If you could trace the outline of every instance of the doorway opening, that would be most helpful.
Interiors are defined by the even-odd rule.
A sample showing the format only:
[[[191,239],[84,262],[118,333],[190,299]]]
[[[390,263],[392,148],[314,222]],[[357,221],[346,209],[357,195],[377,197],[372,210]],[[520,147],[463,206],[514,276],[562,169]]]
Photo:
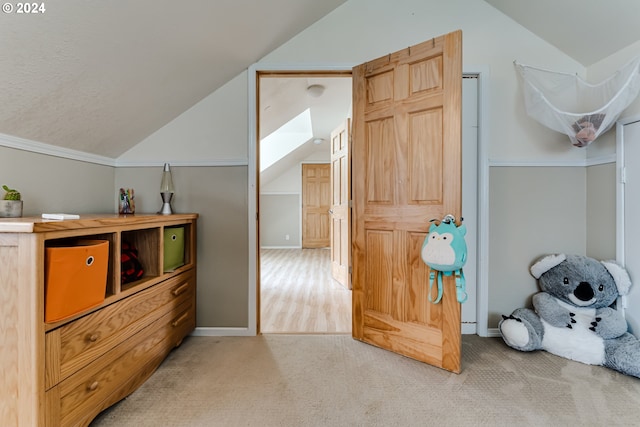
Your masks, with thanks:
[[[326,200],[331,190],[327,172],[331,159],[332,130],[351,116],[351,70],[326,71],[260,71],[256,72],[256,167],[258,227],[256,233],[256,312],[257,333],[351,333],[351,291],[332,278],[330,232],[330,207],[319,200]]]
[[[482,112],[488,110],[488,94],[489,71],[487,67],[475,66],[463,71],[464,82],[477,82],[470,91],[463,93],[463,100],[469,100],[478,108],[471,114],[465,116],[472,120],[462,120],[468,134],[475,136],[475,148],[471,154],[463,147],[463,155],[471,162],[476,163],[477,172],[463,176],[463,191],[473,195],[477,218],[476,232],[467,233],[475,236],[476,255],[471,260],[476,268],[475,274],[465,267],[465,273],[469,282],[469,276],[474,276],[477,280],[475,292],[463,306],[462,315],[462,333],[476,333],[481,336],[490,336],[488,325],[488,261],[486,256],[478,255],[488,253],[488,187],[489,165],[486,145],[488,140],[488,116]],[[249,123],[249,164],[248,175],[249,211],[248,224],[250,248],[249,259],[248,308],[248,327],[244,333],[249,336],[261,333],[260,316],[260,242],[259,238],[260,230],[258,218],[262,213],[258,211],[258,202],[260,194],[258,137],[259,97],[259,89],[260,77],[272,76],[277,77],[285,77],[299,75],[351,77],[351,66],[339,65],[316,65],[301,69],[278,65],[257,64],[249,68]],[[467,223],[474,216],[467,213],[465,219]],[[468,197],[463,196],[463,200],[471,201]],[[464,213],[469,211],[463,207]]]

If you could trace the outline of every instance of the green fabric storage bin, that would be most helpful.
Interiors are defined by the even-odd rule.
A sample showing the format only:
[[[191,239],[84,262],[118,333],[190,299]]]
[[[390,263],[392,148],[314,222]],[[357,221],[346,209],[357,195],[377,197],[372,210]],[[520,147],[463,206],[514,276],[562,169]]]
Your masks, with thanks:
[[[172,271],[185,264],[184,257],[184,227],[168,227],[164,229],[164,264],[163,271],[166,272]]]

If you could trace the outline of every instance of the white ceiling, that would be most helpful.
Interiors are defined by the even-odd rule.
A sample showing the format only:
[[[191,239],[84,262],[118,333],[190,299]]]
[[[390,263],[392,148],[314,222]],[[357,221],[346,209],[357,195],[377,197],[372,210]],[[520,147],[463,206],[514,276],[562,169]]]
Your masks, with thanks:
[[[114,158],[120,155],[211,93],[267,54],[347,0],[194,0],[179,2],[167,0],[106,1],[102,0],[65,0],[45,2],[46,13],[37,15],[0,14],[0,133]],[[587,67],[626,46],[640,40],[640,0],[485,0]]]
[[[587,67],[640,40],[640,1],[634,0],[484,0],[532,32],[556,47],[583,65]]]
[[[351,77],[315,77],[302,75],[298,77],[262,77],[260,81],[260,137],[264,138],[308,108],[311,110],[311,114],[314,138],[329,139],[331,131],[350,114],[351,104]],[[322,86],[325,90],[320,96],[313,96],[307,92],[307,88],[312,85]]]
[[[118,156],[170,121],[341,4],[346,0],[196,0],[184,1],[162,0],[109,1],[99,0],[45,1],[46,12],[36,15],[0,14],[0,133],[114,158]]]
[[[259,134],[261,139],[265,138],[302,112],[309,108],[311,116],[313,136],[304,144],[260,174],[261,185],[268,183],[285,171],[304,160],[314,156],[320,159],[330,159],[330,142],[331,132],[351,115],[351,108],[352,90],[350,77],[321,77],[306,75],[302,75],[295,77],[264,77],[260,78],[259,107]],[[307,92],[307,88],[312,85],[321,85],[325,91],[319,96],[313,96]],[[322,143],[318,144],[314,143],[313,139],[323,139]]]

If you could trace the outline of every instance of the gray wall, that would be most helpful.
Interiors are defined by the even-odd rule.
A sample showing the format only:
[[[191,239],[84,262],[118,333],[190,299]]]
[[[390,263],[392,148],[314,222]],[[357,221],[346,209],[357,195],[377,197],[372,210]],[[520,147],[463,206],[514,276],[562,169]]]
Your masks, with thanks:
[[[248,244],[247,167],[171,167],[173,182],[176,191],[172,205],[174,212],[195,212],[199,214],[197,226],[197,326],[235,327],[247,324],[248,308],[247,299],[248,265]],[[161,206],[159,191],[162,167],[123,167],[116,170],[116,187],[134,188],[136,196],[136,212],[156,212]]]
[[[117,195],[114,189],[114,167],[95,164],[0,146],[0,187],[4,184],[20,191],[23,201],[23,216],[39,216],[43,213],[112,213],[116,212]],[[0,189],[0,198],[4,196],[4,191]]]
[[[587,206],[586,210],[587,242],[586,255],[601,260],[612,260],[616,258],[616,163],[610,163],[601,165],[586,167],[587,186]]]
[[[265,248],[272,247],[301,247],[301,231],[300,216],[301,202],[299,194],[262,194],[260,197],[259,211],[260,215],[260,245]],[[289,240],[285,239],[288,234]]]
[[[202,326],[234,327],[246,324],[248,313],[248,278],[247,259],[248,245],[247,166],[232,167],[171,167],[176,194],[172,204],[175,212],[199,212],[197,234],[198,288],[197,325]],[[135,189],[136,213],[156,213],[161,206],[159,191],[162,167],[125,167],[117,168],[0,146],[0,186],[4,183],[21,191],[24,202],[24,216],[40,216],[42,212],[89,213],[117,213],[117,189],[123,187]]]
[[[586,253],[600,259],[615,258],[615,164],[587,167],[490,167],[489,326],[496,324],[500,316],[530,302],[530,296],[537,291],[535,280],[529,275],[528,266],[540,255],[553,252]],[[235,327],[246,325],[248,292],[248,261],[247,170],[246,166],[230,167],[174,167],[172,171],[176,192],[173,207],[176,212],[198,212],[198,326]],[[38,215],[44,211],[89,213],[94,212],[116,212],[116,188],[131,187],[136,191],[136,212],[156,212],[161,204],[158,190],[161,173],[161,167],[112,167],[0,147],[0,180],[21,190],[25,201],[25,215]]]
[[[510,314],[516,307],[530,306],[532,295],[538,291],[536,281],[529,273],[529,267],[541,255],[560,252],[578,254],[584,254],[586,245],[586,172],[584,167],[491,167],[490,174],[489,277],[489,326],[495,327],[502,314]]]

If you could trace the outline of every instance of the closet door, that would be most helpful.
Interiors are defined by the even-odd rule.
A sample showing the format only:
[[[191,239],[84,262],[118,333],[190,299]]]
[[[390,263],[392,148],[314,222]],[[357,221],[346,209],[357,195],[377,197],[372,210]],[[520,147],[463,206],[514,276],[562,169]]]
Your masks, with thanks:
[[[633,284],[627,299],[625,314],[632,331],[636,336],[640,338],[640,238],[640,221],[637,220],[640,216],[640,180],[640,120],[626,124],[622,128],[622,132],[618,132],[622,137],[618,144],[618,157],[622,164],[618,166],[620,173],[618,197],[623,199],[618,201],[618,206],[623,205],[623,214],[622,223],[618,222],[624,232],[618,234],[618,238],[623,241],[618,243],[618,261],[622,261],[628,271]]]
[[[329,227],[329,213],[331,200],[330,177],[330,164],[302,164],[302,248],[322,248],[329,247],[330,242]]]

